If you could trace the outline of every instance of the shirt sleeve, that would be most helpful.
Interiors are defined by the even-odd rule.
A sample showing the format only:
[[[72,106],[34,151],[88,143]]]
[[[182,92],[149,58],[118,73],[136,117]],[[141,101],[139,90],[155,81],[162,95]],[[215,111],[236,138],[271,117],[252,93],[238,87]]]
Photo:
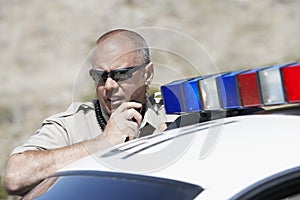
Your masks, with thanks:
[[[65,112],[59,113],[49,117],[43,121],[41,128],[33,135],[23,144],[15,148],[11,154],[21,153],[25,151],[32,150],[44,150],[60,148],[86,140],[91,139],[102,133],[102,132],[96,120],[94,109],[92,104],[88,102],[89,103],[75,103],[71,104],[69,108]]]
[[[30,150],[42,150],[53,149],[63,147],[68,145],[69,143],[69,137],[66,129],[64,128],[63,123],[61,123],[59,119],[45,119],[43,123],[41,128],[33,135],[22,145],[15,148],[11,154],[21,153]]]

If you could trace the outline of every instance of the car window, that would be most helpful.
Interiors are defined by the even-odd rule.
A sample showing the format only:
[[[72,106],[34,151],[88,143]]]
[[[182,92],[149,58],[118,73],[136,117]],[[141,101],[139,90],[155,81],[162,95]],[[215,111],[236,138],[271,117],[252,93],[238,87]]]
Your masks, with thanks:
[[[287,197],[282,199],[283,200],[300,200],[300,193],[290,196]]]
[[[289,199],[298,200],[300,197],[300,167],[294,167],[296,168],[289,169],[273,175],[254,184],[234,196],[232,199],[241,199],[239,200],[246,199]]]
[[[33,198],[41,200],[64,199],[80,200],[83,199],[144,199],[179,199],[177,200],[186,199],[194,199],[203,189],[199,186],[193,184],[177,181],[166,179],[130,174],[109,172],[83,171],[74,171],[72,172],[66,172],[62,174],[58,174],[57,176],[49,178],[35,188],[28,194],[24,198],[24,200]]]

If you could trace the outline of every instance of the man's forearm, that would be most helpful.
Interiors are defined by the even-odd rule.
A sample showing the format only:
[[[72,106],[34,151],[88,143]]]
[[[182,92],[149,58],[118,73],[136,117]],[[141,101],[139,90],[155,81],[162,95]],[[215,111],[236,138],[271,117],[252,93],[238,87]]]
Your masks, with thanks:
[[[104,136],[100,136],[92,140],[86,141],[76,144],[57,149],[40,151],[34,150],[12,155],[9,159],[7,163],[4,182],[6,190],[9,194],[18,195],[22,195],[32,188],[34,186],[44,179],[58,170],[75,161],[89,154],[111,146],[111,145]]]

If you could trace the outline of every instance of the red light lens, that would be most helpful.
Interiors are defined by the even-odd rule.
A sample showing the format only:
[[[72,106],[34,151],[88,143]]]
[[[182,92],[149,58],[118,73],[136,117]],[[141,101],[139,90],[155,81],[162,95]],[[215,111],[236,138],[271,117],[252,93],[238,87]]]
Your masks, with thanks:
[[[282,69],[282,74],[285,87],[286,96],[287,100],[289,103],[293,103],[300,102],[300,65],[299,63],[295,65],[288,66]]]
[[[240,74],[238,75],[238,79],[240,90],[240,94],[242,105],[246,107],[253,107],[262,105],[261,100],[259,86],[258,81],[258,77],[256,72],[250,72],[252,73],[245,72],[247,73]]]

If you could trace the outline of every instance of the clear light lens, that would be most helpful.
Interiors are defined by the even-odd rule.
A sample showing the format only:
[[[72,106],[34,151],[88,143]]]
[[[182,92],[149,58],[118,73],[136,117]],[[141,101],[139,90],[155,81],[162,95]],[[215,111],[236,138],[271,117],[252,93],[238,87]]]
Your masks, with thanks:
[[[280,69],[278,67],[274,68],[270,68],[265,70],[260,71],[259,74],[262,97],[263,104],[267,105],[280,104],[285,102],[284,94],[281,77],[280,73]]]
[[[203,101],[202,100],[203,104],[204,110],[214,110],[221,109],[220,101],[217,84],[216,82],[216,78],[218,75],[216,76],[212,76],[205,79],[199,81],[199,84],[202,97]]]
[[[186,82],[183,83],[182,86],[184,98],[185,106],[187,112],[189,112],[202,111],[201,98],[200,99],[201,95],[199,89],[198,81],[202,79],[200,76],[199,78],[197,78],[191,79]]]

